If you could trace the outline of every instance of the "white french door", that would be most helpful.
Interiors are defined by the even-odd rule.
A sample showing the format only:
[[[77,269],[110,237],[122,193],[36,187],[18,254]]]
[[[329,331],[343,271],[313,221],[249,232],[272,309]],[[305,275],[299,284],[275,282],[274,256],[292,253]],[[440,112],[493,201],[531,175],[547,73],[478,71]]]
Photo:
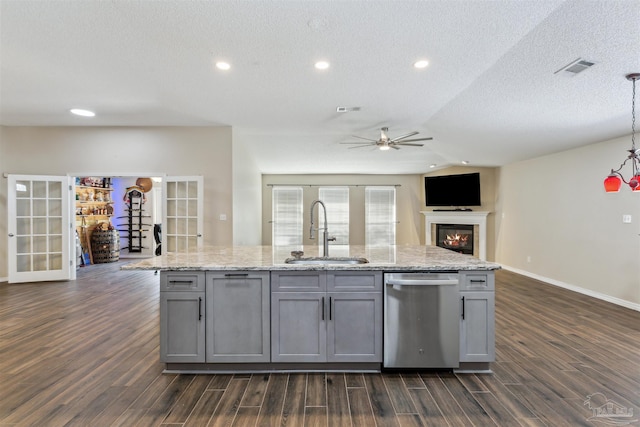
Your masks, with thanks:
[[[162,253],[192,251],[202,247],[203,243],[203,176],[168,176],[163,179],[164,206],[163,210]]]
[[[69,177],[60,176],[8,175],[8,279],[10,283],[61,280],[71,279],[70,238],[71,233],[70,210],[70,200],[71,190]]]

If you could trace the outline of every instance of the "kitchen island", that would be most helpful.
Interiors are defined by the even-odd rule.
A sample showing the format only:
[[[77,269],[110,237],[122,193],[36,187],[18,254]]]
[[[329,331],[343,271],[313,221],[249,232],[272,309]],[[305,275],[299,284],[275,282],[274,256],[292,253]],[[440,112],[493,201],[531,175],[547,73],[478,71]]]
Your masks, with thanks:
[[[123,266],[127,270],[160,270],[160,353],[168,372],[250,372],[291,370],[302,371],[378,371],[383,369],[384,278],[387,273],[422,273],[426,275],[446,273],[456,278],[460,303],[442,310],[454,310],[459,323],[459,363],[450,368],[462,371],[489,371],[494,357],[494,272],[500,265],[432,246],[367,247],[363,246],[331,247],[331,255],[336,257],[365,258],[370,262],[362,264],[287,264],[293,250],[304,250],[304,258],[319,256],[319,247],[284,247],[253,246],[249,247],[208,247],[196,252],[167,254]]]

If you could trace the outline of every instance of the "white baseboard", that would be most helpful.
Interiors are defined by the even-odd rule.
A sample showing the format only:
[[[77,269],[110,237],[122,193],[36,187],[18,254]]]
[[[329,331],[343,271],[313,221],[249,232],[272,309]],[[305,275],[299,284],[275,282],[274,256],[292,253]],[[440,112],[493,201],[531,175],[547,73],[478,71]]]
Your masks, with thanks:
[[[519,274],[556,286],[582,294],[598,299],[602,300],[621,306],[637,311],[640,311],[640,304],[621,299],[597,292],[576,286],[560,281],[542,276],[523,270],[511,267],[501,264],[502,268],[509,271]]]
[[[0,277],[0,283],[7,282],[8,282],[8,277]]]

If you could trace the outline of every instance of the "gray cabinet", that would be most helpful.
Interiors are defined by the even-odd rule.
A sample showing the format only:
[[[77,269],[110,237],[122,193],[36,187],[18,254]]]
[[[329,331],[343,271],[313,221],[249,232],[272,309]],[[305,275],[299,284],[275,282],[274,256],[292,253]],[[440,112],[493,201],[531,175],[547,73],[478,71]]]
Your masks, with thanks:
[[[211,363],[229,363],[270,362],[270,295],[269,272],[235,272],[208,272],[206,276],[206,310],[207,314],[206,327],[206,362]]]
[[[161,272],[160,313],[160,358],[162,362],[171,363],[199,363],[205,361],[205,311],[204,272]]]
[[[460,325],[460,362],[491,362],[495,360],[495,295],[494,274],[490,272],[461,272],[460,277],[461,320]]]
[[[328,294],[328,307],[329,311],[327,327],[327,362],[381,362],[382,358],[382,294],[378,292],[333,292]]]
[[[348,272],[272,272],[272,362],[310,363],[311,362],[382,362],[382,274],[378,272]]]
[[[272,297],[271,343],[272,349],[272,362],[326,362],[326,324],[325,293],[311,292],[273,292]]]

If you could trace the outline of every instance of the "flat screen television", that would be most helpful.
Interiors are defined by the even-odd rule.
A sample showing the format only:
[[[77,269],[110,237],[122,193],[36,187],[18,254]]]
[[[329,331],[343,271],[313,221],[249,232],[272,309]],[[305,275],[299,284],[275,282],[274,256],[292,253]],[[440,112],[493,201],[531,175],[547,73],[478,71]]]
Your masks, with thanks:
[[[480,173],[470,173],[464,174],[437,176],[429,176],[425,177],[425,192],[426,206],[447,207],[457,208],[481,205],[480,184]]]

